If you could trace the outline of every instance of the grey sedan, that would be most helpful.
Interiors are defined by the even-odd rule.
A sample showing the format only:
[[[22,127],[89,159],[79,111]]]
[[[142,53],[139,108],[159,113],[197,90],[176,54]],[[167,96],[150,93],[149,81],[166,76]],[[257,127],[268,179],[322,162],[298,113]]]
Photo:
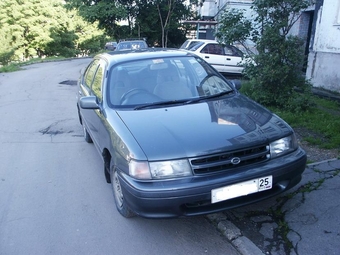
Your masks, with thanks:
[[[96,56],[79,79],[79,94],[77,104],[80,122],[83,126],[85,141],[94,143],[103,161],[103,169],[107,182],[112,184],[115,204],[120,214],[127,218],[136,215],[151,218],[165,218],[183,216],[192,216],[217,212],[259,201],[274,196],[296,185],[300,180],[306,164],[306,154],[298,145],[293,129],[284,121],[260,105],[239,93],[235,85],[227,80],[202,59],[189,52],[163,49],[149,49],[141,51],[110,52]]]

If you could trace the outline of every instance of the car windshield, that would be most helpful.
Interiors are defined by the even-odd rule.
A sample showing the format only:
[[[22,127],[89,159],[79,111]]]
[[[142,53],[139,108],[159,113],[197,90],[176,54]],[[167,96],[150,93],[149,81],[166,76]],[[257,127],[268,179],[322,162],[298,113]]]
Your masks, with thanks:
[[[198,44],[202,42],[198,41],[188,41],[190,40],[186,41],[185,44],[184,42],[180,48],[181,49],[189,49]]]
[[[234,91],[233,86],[230,84],[205,62],[200,59],[193,56],[177,57],[156,58],[144,60],[136,60],[122,63],[111,68],[109,72],[107,89],[108,101],[110,107],[118,107],[144,109],[144,106],[158,107],[172,104],[182,104],[199,102],[200,100],[221,97],[226,95]]]
[[[193,51],[195,51],[199,48],[205,43],[203,42],[197,42],[193,44],[188,47],[188,50]]]

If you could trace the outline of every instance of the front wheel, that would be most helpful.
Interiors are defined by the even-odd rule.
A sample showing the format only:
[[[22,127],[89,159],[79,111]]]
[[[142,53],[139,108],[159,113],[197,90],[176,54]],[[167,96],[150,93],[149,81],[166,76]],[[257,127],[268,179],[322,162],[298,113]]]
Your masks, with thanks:
[[[117,209],[121,215],[127,218],[129,218],[135,216],[135,212],[134,214],[129,207],[125,202],[123,193],[119,178],[117,170],[114,169],[111,175],[111,183],[112,185],[114,198]]]

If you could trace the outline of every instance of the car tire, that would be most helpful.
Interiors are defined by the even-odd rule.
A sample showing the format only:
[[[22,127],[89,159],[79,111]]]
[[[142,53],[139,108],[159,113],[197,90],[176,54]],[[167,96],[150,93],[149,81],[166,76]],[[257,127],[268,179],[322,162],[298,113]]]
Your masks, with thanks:
[[[114,198],[116,206],[118,211],[123,217],[128,218],[135,216],[135,214],[129,207],[125,202],[123,193],[120,182],[117,170],[114,169],[112,173],[111,174],[111,181],[113,193]]]
[[[84,124],[82,125],[83,127],[84,138],[87,143],[92,143],[93,142],[91,137],[86,128]]]

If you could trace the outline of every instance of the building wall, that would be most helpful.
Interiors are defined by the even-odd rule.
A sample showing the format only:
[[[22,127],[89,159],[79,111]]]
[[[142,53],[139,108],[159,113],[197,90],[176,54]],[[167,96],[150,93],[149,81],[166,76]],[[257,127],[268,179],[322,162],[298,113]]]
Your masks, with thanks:
[[[340,92],[340,0],[319,0],[316,5],[314,17],[315,22],[314,25],[314,31],[309,50],[307,71],[306,74],[306,78],[311,80],[314,87],[321,87],[330,90]]]
[[[250,8],[252,5],[253,0],[204,0],[202,7],[198,7],[198,12],[202,18],[207,20],[210,19],[218,20],[220,15],[226,8],[235,9],[240,9],[245,11],[245,16],[250,19],[252,14]]]
[[[202,8],[200,10],[200,15],[206,17],[212,17],[212,18],[216,17],[219,13],[221,11],[226,8],[242,8],[242,6],[251,6],[253,0],[208,0],[204,0]]]
[[[254,0],[204,0],[202,8],[199,11],[199,13],[203,19],[219,21],[220,17],[227,8],[232,9],[239,9],[243,10],[246,18],[251,19],[253,14],[251,8],[253,1]],[[214,28],[209,39],[215,39],[215,35],[214,37],[216,27],[214,25]],[[204,28],[201,25],[200,29]]]
[[[227,8],[233,9],[231,8],[240,9],[241,9],[245,11],[245,16],[250,19],[251,17],[251,8],[253,1],[254,0],[216,0],[216,13],[217,15],[223,10]]]

